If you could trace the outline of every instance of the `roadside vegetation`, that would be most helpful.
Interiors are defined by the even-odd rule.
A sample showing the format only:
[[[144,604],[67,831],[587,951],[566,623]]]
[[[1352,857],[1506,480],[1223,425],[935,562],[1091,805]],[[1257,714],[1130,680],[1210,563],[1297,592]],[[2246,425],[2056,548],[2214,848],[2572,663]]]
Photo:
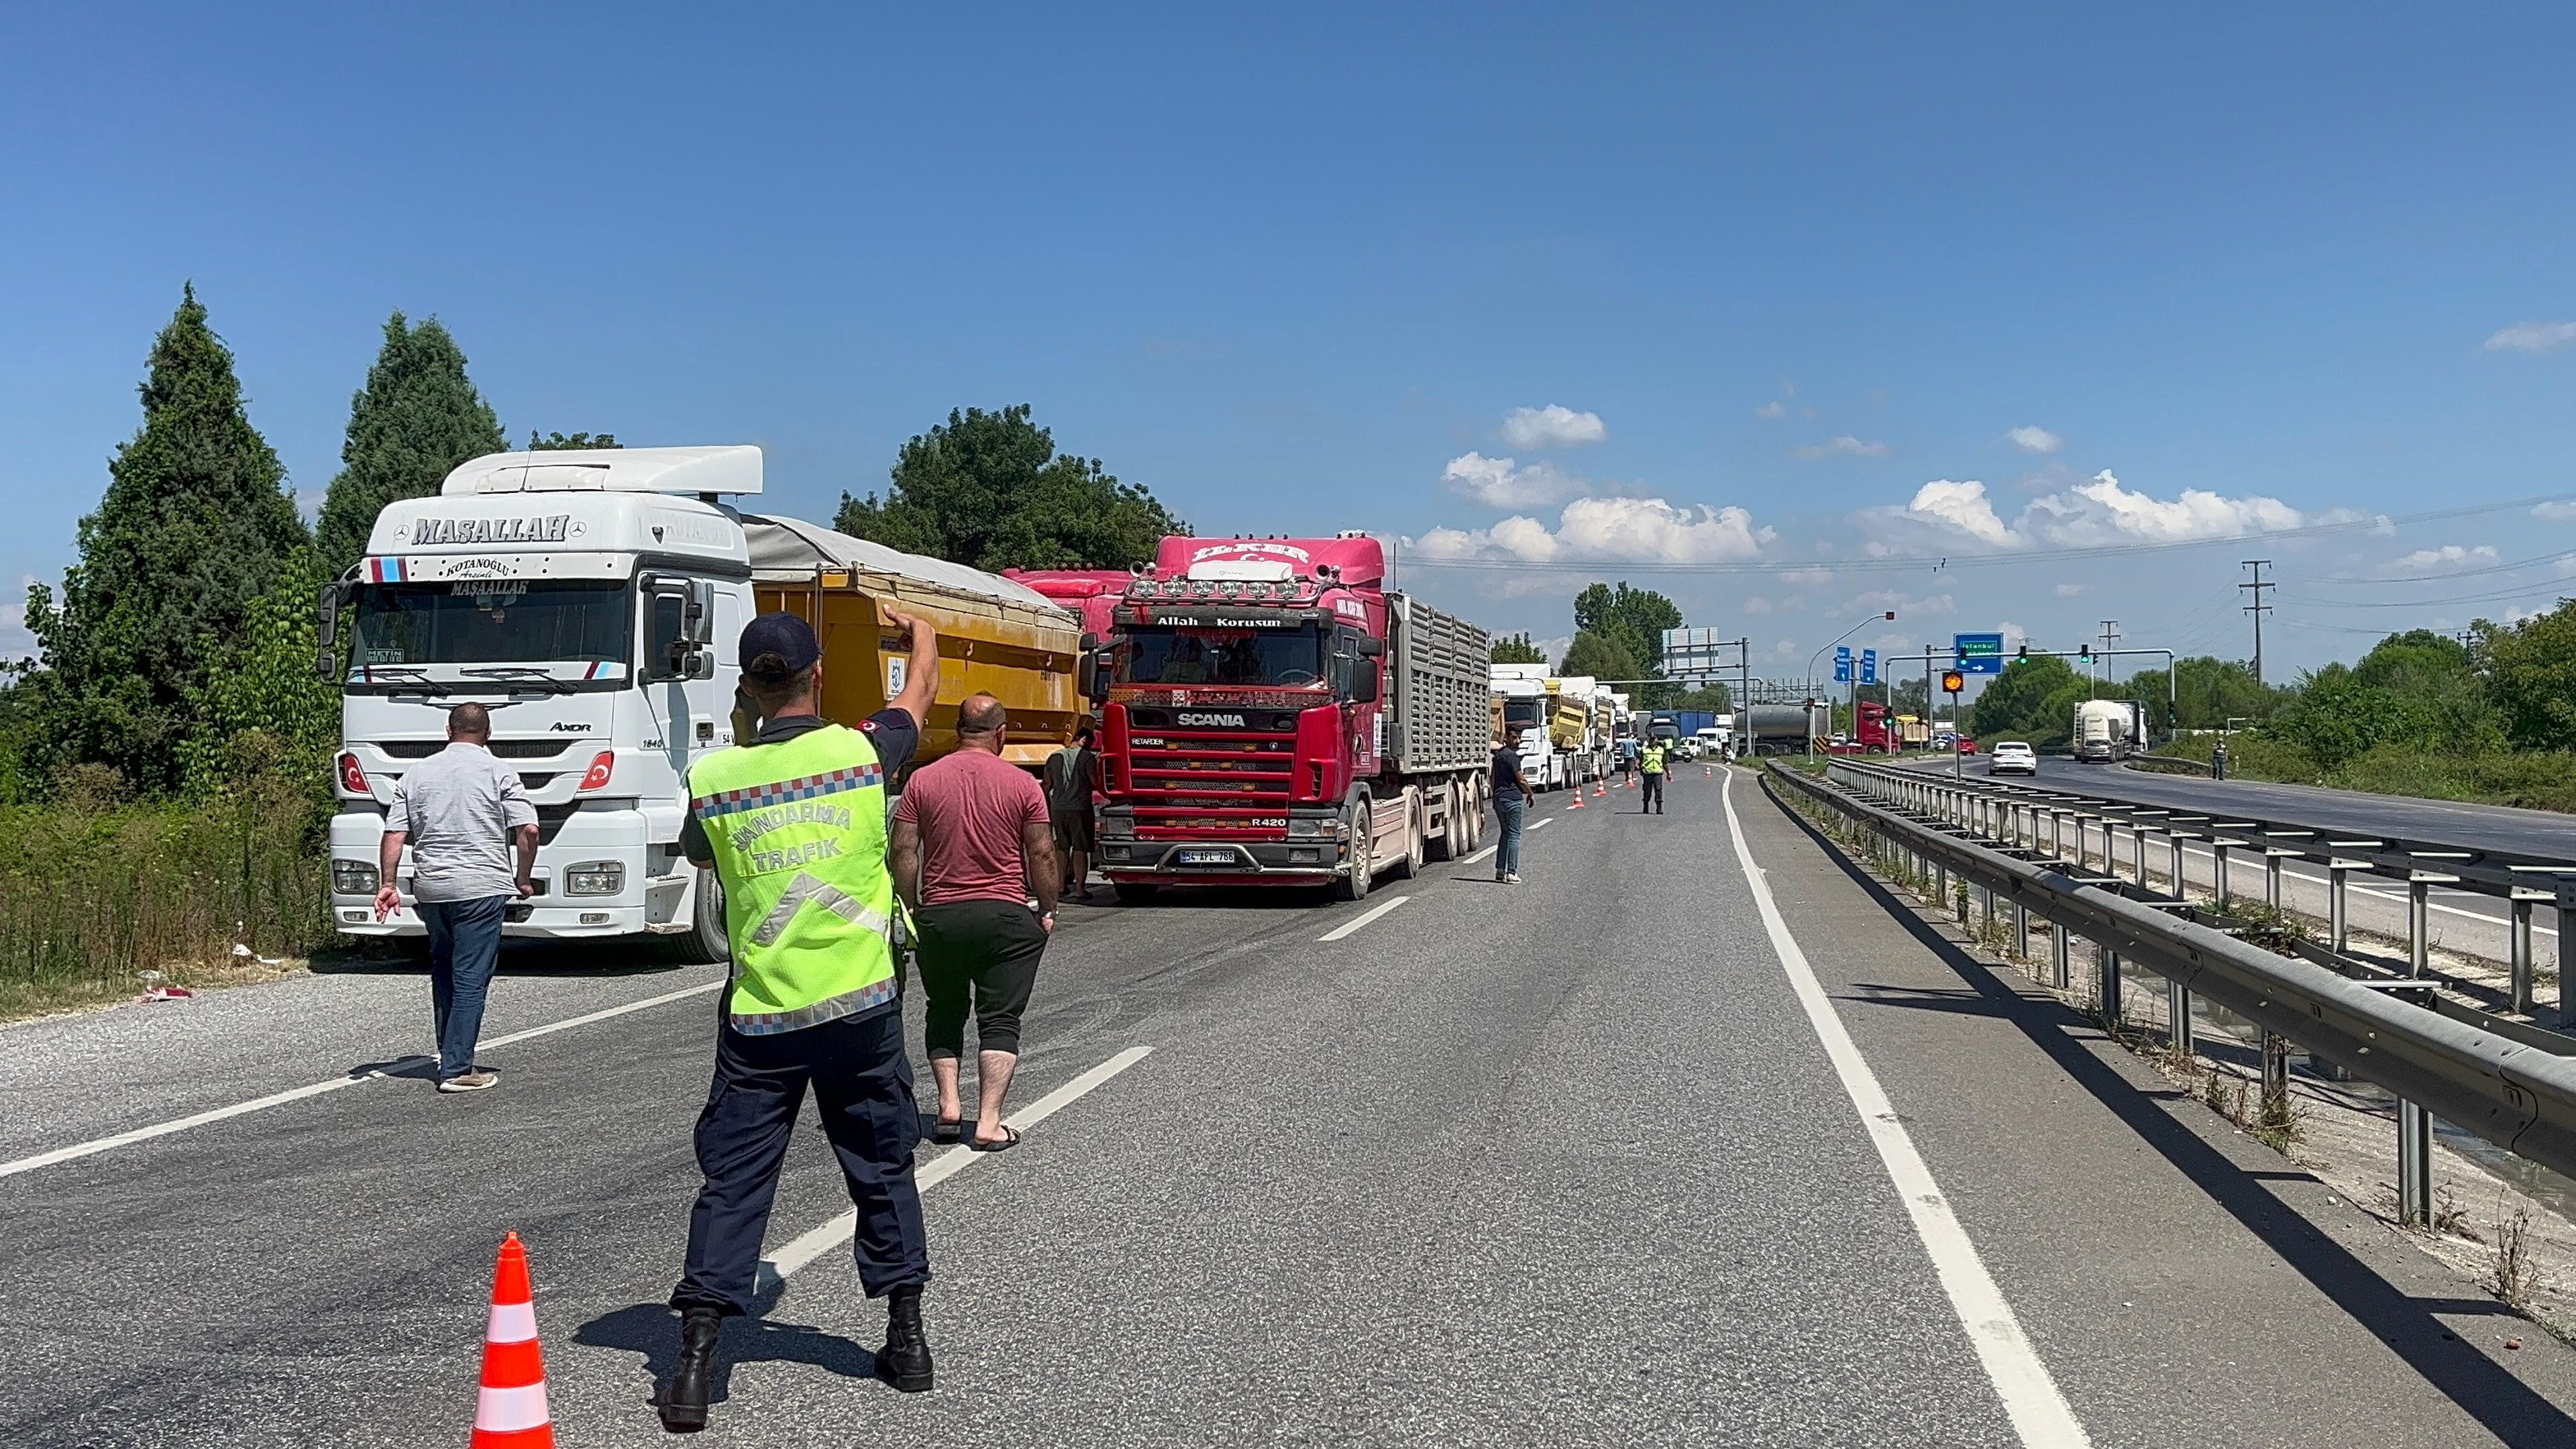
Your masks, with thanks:
[[[316,671],[315,590],[359,559],[376,515],[390,501],[432,495],[457,464],[513,445],[468,376],[464,351],[437,320],[387,319],[379,352],[351,403],[341,462],[309,525],[277,455],[252,423],[231,354],[190,286],[146,359],[140,428],[114,452],[103,497],[80,524],[76,560],[58,585],[33,584],[25,612],[38,652],[0,663],[0,1020],[138,994],[147,984],[208,985],[277,973],[330,944],[324,860],[339,698]],[[841,529],[954,561],[1117,568],[1149,557],[1160,536],[1187,528],[1094,461],[1061,454],[1021,407],[960,411],[904,445],[883,498],[843,499]],[[615,448],[612,434],[530,432],[530,450]]]

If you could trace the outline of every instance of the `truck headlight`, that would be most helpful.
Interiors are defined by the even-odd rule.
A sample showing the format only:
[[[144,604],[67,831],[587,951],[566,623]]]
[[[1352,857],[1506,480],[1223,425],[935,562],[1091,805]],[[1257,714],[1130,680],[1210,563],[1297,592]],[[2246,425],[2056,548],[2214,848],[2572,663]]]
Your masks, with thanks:
[[[1292,818],[1287,825],[1287,837],[1293,839],[1333,839],[1341,822],[1336,818]]]
[[[1134,835],[1135,827],[1132,816],[1103,814],[1097,819],[1097,834],[1102,838],[1132,839]]]
[[[578,863],[562,873],[563,893],[570,896],[602,896],[619,894],[623,890],[625,869],[622,863],[613,861]]]
[[[331,863],[331,877],[334,893],[346,895],[372,895],[379,887],[379,874],[377,865],[363,861],[334,859]]]

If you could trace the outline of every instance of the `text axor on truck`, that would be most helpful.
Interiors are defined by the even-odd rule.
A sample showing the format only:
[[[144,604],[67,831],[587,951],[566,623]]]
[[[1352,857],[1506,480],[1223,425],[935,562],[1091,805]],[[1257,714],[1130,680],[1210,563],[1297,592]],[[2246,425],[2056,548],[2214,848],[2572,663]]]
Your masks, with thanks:
[[[1409,874],[1424,862],[1469,854],[1481,839],[1489,790],[1489,633],[1384,586],[1385,556],[1377,540],[1352,533],[1329,539],[1169,537],[1126,589],[1111,642],[1091,657],[1092,691],[1104,700],[1102,744],[1107,800],[1098,817],[1098,861],[1124,900],[1142,898],[1162,884],[1327,884],[1344,899],[1365,894],[1378,870]]]
[[[371,910],[386,810],[406,769],[444,748],[446,710],[470,699],[493,711],[492,753],[518,770],[540,820],[535,896],[510,908],[505,935],[562,939],[664,936],[684,955],[718,961],[727,952],[716,884],[680,853],[687,767],[702,754],[733,744],[737,636],[756,611],[786,609],[814,622],[826,648],[823,713],[853,725],[901,689],[907,658],[880,612],[887,603],[930,623],[941,637],[941,688],[916,763],[954,749],[954,703],[980,689],[1001,697],[1011,712],[1005,756],[1032,768],[1070,735],[1084,708],[1075,686],[1081,636],[1074,617],[1023,586],[965,567],[896,551],[797,520],[742,513],[724,499],[761,492],[762,456],[755,446],[504,453],[460,464],[437,496],[393,502],[381,512],[354,575],[323,590],[321,670],[342,686],[342,743],[334,764],[337,808],[329,828],[331,907],[336,927],[347,935],[421,937],[406,852],[396,876],[407,908],[380,924]]]

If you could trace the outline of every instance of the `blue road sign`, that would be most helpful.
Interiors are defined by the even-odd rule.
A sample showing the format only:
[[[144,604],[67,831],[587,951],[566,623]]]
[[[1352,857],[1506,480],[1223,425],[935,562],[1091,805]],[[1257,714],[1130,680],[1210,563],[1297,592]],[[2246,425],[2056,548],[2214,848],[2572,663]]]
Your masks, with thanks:
[[[1964,674],[2002,674],[2004,667],[2003,637],[2001,633],[1954,634],[1955,666]]]
[[[1878,682],[1877,657],[1874,648],[1861,650],[1859,682],[1863,684],[1874,684]]]
[[[1852,679],[1852,652],[1848,646],[1838,646],[1835,653],[1834,682],[1849,683]]]

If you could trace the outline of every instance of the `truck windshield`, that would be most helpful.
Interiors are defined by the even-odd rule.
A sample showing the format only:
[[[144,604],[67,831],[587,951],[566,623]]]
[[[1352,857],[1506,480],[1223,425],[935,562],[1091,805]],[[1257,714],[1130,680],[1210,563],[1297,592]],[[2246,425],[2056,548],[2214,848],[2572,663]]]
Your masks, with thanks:
[[[1504,720],[1507,725],[1518,725],[1533,730],[1543,724],[1543,700],[1536,698],[1511,698],[1504,701]]]
[[[629,659],[632,609],[629,584],[610,580],[476,581],[361,585],[357,596],[352,678],[371,666],[609,664],[621,666]]]
[[[1141,628],[1130,630],[1119,656],[1117,681],[1121,683],[1183,685],[1309,686],[1322,680],[1322,641],[1317,627],[1307,624],[1294,629],[1233,629],[1214,627]]]

